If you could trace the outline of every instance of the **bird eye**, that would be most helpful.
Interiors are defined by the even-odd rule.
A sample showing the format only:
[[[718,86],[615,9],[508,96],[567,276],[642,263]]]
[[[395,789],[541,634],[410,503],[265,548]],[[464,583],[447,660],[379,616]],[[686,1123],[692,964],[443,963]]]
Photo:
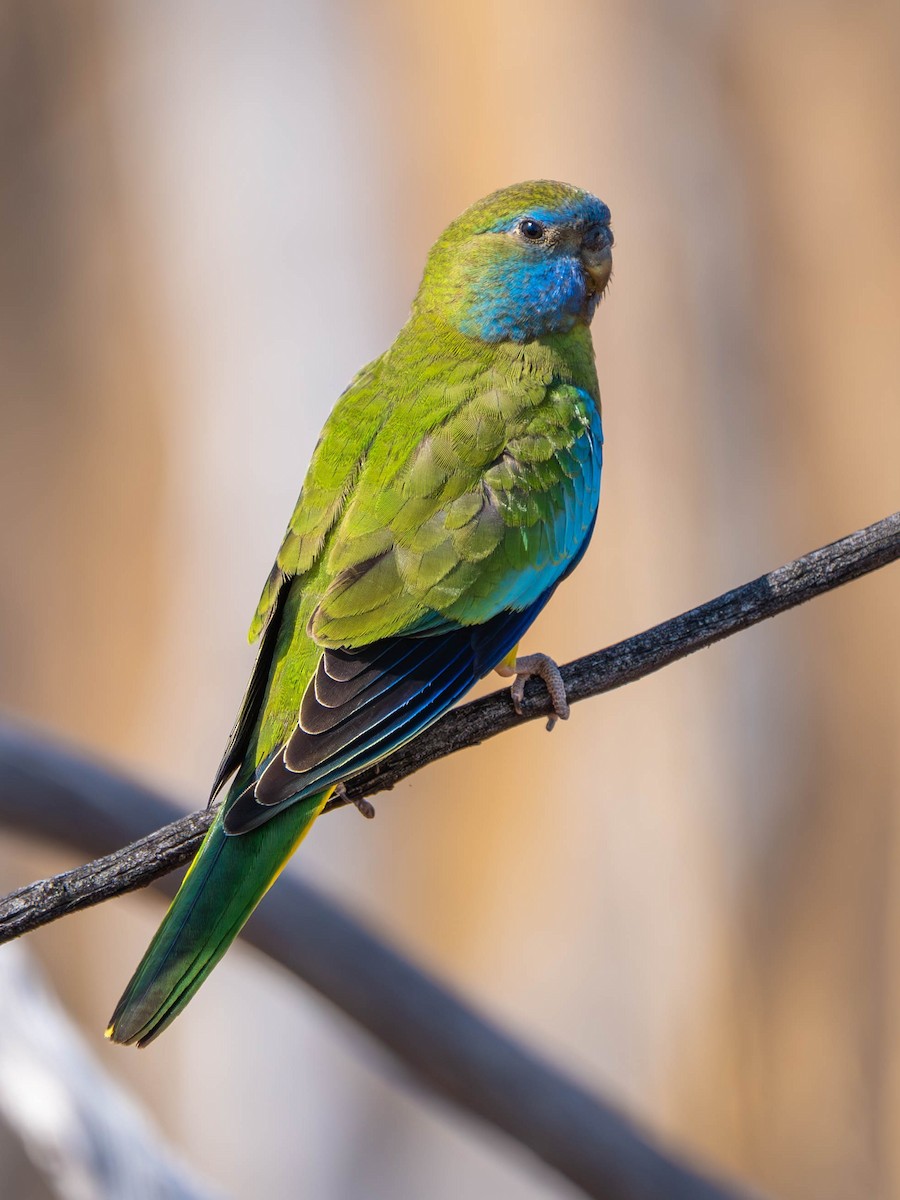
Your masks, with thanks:
[[[517,227],[518,231],[523,238],[530,241],[537,241],[542,239],[545,231],[544,226],[541,222],[531,218],[526,218],[519,222]]]

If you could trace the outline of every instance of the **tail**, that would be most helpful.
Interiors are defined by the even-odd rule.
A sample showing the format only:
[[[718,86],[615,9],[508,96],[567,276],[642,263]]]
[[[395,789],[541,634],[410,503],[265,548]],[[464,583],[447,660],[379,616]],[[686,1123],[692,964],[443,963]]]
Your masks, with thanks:
[[[258,828],[245,834],[230,837],[223,830],[223,814],[220,810],[165,917],[113,1014],[105,1036],[118,1043],[145,1046],[161,1033],[185,1007],[229,947],[312,824],[333,788],[292,805]]]

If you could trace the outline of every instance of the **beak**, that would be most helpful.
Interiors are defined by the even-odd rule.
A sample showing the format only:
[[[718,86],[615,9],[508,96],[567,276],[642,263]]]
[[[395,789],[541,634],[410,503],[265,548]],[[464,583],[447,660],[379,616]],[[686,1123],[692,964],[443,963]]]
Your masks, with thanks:
[[[611,274],[612,264],[612,257],[611,248],[607,246],[599,251],[584,252],[581,258],[595,293],[599,295],[605,290]]]
[[[612,247],[614,240],[611,229],[605,225],[596,225],[587,232],[582,241],[581,260],[591,283],[592,289],[597,295],[602,294],[610,278],[612,266]]]

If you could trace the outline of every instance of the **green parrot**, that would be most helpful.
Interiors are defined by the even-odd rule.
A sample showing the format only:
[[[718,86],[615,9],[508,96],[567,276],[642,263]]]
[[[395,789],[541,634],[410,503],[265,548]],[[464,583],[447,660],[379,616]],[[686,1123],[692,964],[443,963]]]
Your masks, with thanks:
[[[432,249],[408,320],[389,349],[356,375],[327,420],[249,634],[261,643],[253,673],[213,786],[212,798],[232,779],[217,815],[159,929],[115,1010],[106,1035],[116,1042],[146,1046],[181,1012],[231,944],[331,796],[350,778],[422,732],[492,669],[515,677],[512,696],[518,709],[527,677],[541,675],[562,718],[569,712],[556,664],[544,655],[515,656],[521,637],[587,548],[598,506],[602,453],[600,401],[589,325],[610,276],[612,237],[609,208],[586,191],[542,180],[508,187],[476,203],[448,227]]]

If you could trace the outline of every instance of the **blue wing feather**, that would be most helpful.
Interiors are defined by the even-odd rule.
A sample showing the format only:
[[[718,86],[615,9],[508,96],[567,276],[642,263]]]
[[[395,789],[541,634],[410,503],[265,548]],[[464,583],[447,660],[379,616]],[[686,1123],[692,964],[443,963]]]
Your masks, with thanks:
[[[242,834],[264,823],[286,806],[353,776],[423,731],[462,697],[473,685],[506,657],[550,598],[551,587],[524,611],[506,610],[481,626],[459,627],[431,637],[393,637],[356,651],[337,651],[341,665],[334,674],[350,676],[346,682],[332,677],[326,707],[315,696],[315,679],[309,686],[302,702],[306,715],[288,741],[266,765],[258,780],[227,804],[225,827],[227,834]],[[361,693],[357,684],[358,676],[377,663],[375,684]],[[361,672],[347,671],[345,664],[354,658],[363,664]],[[321,723],[314,720],[312,714],[321,706],[327,710]],[[342,712],[340,690],[346,688],[346,713]],[[292,770],[287,763],[303,764],[302,770]],[[327,670],[327,650],[323,658]]]

